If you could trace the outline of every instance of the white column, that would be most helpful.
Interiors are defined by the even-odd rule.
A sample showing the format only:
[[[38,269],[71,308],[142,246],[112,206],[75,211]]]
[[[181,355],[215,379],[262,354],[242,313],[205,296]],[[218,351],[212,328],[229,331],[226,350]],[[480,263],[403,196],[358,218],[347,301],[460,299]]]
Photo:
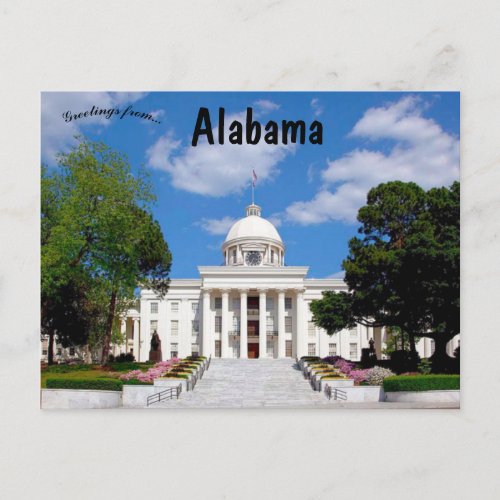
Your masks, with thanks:
[[[202,355],[207,357],[211,355],[213,350],[213,341],[211,333],[210,322],[210,289],[203,289],[203,304],[202,315],[203,313],[202,322]]]
[[[182,298],[180,302],[179,313],[179,324],[178,339],[179,357],[183,358],[190,355],[191,353],[192,324],[191,323],[189,313],[189,303],[187,298]]]
[[[267,358],[267,336],[266,313],[266,289],[259,289],[259,353],[259,358]]]
[[[142,357],[146,362],[149,358],[149,355],[151,336],[149,333],[150,319],[150,304],[146,299],[141,299],[140,304],[140,320],[139,327],[137,331],[138,335],[137,336],[139,343],[139,352],[143,351],[142,352]],[[134,335],[135,340],[136,335]]]
[[[140,357],[140,338],[139,319],[134,317],[133,322],[133,348],[134,354],[136,361],[141,361]]]
[[[281,289],[278,292],[278,358],[286,358],[286,350],[285,327],[285,291]]]
[[[424,354],[425,358],[429,358],[430,357],[432,352],[431,339],[427,337],[424,337]]]
[[[307,356],[307,327],[304,319],[305,317],[303,309],[303,295],[304,289],[296,289],[296,326],[295,324],[296,331],[297,349],[296,347],[297,356],[299,359],[303,356]]]
[[[168,360],[171,356],[170,357],[171,349],[170,350],[171,343],[171,338],[169,324],[169,320],[168,316],[167,307],[168,303],[166,299],[162,299],[164,300],[159,301],[158,310],[158,333],[161,341],[162,357],[163,360]],[[144,357],[144,347],[141,351],[141,357]]]
[[[247,297],[248,289],[240,289],[240,353],[240,358],[248,358],[248,339],[247,328],[248,324],[247,317]]]
[[[229,290],[225,289],[221,290],[222,296],[222,302],[221,335],[221,358],[225,358],[229,357],[228,334],[228,308]]]

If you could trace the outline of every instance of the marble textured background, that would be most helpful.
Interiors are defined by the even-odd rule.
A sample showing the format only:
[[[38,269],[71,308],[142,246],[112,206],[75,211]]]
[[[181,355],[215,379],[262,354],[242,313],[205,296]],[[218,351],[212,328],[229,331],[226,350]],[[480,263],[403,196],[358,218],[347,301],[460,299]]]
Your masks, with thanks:
[[[374,1],[190,1],[8,1],[0,1],[1,120],[0,187],[0,478],[2,498],[123,498],[330,499],[348,496],[387,499],[457,498],[498,498],[499,404],[498,338],[500,201],[499,132],[500,101],[498,64],[500,7],[497,1],[390,0]],[[462,94],[462,290],[463,402],[461,411],[192,411],[160,412],[128,411],[46,412],[38,411],[38,315],[39,91],[44,90],[178,90],[460,90]]]

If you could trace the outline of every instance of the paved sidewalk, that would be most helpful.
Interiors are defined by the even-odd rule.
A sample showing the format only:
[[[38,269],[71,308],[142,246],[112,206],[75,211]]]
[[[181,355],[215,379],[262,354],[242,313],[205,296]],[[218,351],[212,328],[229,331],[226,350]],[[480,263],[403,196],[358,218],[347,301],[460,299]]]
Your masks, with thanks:
[[[183,392],[178,400],[168,400],[151,406],[150,408],[312,408],[335,409],[407,409],[411,408],[430,409],[439,407],[435,405],[422,403],[353,403],[328,400],[324,394],[312,390],[309,381],[305,380],[292,359],[212,359],[209,369],[195,387],[194,391]],[[458,408],[457,404],[442,404],[439,408]]]

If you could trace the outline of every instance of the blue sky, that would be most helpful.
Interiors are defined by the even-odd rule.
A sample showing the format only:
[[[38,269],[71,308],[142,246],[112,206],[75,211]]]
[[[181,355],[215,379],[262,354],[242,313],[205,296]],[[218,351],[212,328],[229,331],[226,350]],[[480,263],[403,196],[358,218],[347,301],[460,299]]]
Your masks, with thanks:
[[[158,200],[154,209],[173,254],[172,278],[197,278],[197,265],[219,265],[222,260],[220,246],[231,224],[242,216],[251,199],[250,182],[252,167],[258,173],[255,202],[262,206],[263,216],[270,219],[276,224],[286,246],[286,265],[310,265],[310,277],[325,277],[338,274],[348,250],[348,240],[357,232],[356,211],[363,203],[370,187],[391,180],[414,181],[426,188],[450,184],[459,177],[459,93],[336,92],[171,92],[135,93],[94,92],[82,93],[59,92],[42,94],[42,161],[54,167],[56,151],[67,151],[74,143],[75,133],[103,142],[127,155],[135,173],[141,165],[149,171]],[[239,146],[227,144],[210,146],[203,137],[197,147],[190,146],[199,107],[209,107],[213,127],[217,127],[219,106],[226,109],[226,128],[234,118],[241,118],[249,105],[260,122],[303,119],[308,125],[315,119],[323,122],[323,145],[272,146],[264,144]],[[116,108],[122,111],[130,105],[134,110],[153,113],[159,123],[149,122],[136,117],[84,118],[66,123],[62,117],[63,112],[79,113],[91,109],[92,104],[102,109]]]

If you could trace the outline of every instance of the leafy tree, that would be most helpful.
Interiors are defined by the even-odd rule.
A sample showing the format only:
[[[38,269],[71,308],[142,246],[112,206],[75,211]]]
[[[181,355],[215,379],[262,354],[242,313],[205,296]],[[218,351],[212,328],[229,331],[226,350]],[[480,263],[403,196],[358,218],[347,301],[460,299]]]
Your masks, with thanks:
[[[436,188],[426,192],[416,184],[397,181],[379,185],[368,192],[367,204],[358,211],[358,219],[361,225],[358,231],[361,236],[352,238],[349,243],[349,256],[343,261],[350,297],[339,294],[337,309],[331,307],[329,323],[335,327],[331,332],[347,327],[354,320],[364,325],[397,328],[407,333],[411,351],[415,353],[415,339],[424,335],[435,340],[436,349],[433,359],[433,367],[446,361],[446,343],[459,332],[459,183],[455,182],[450,188]],[[323,298],[325,310],[332,302],[330,297]],[[325,324],[325,319],[315,315],[315,321]]]
[[[341,292],[337,293],[332,291],[325,291],[321,300],[313,300],[310,305],[310,309],[313,314],[313,320],[317,326],[324,329],[330,336],[344,328],[354,327],[356,323],[355,319],[352,314],[352,295],[345,292]]]
[[[168,291],[171,255],[159,225],[152,217],[150,207],[155,198],[143,171],[135,178],[126,159],[103,144],[83,140],[69,153],[58,156],[59,169],[49,174],[46,169],[42,169],[42,321],[50,326],[51,304],[61,303],[61,290],[71,282],[85,283],[87,287],[82,292],[86,299],[100,303],[99,321],[87,333],[87,339],[91,332],[94,342],[102,345],[101,362],[106,363],[113,331],[117,329],[117,320],[122,308],[134,295],[135,289],[140,285],[150,287],[162,296]],[[86,279],[74,280],[77,275]]]

